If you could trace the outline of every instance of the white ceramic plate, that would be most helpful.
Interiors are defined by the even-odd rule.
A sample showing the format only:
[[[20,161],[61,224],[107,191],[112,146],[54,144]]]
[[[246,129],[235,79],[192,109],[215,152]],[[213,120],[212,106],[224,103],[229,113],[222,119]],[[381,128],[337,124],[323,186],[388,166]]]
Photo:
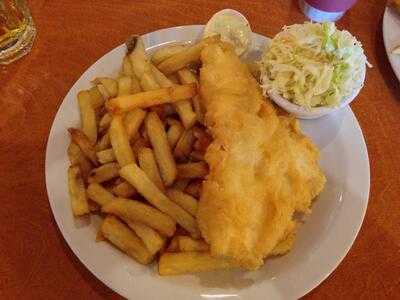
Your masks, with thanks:
[[[75,96],[79,90],[88,88],[92,79],[97,76],[115,75],[119,69],[125,52],[125,46],[121,45],[108,53],[91,66],[72,87],[59,109],[52,126],[48,141],[46,157],[46,182],[49,200],[55,219],[65,239],[75,254],[81,261],[95,276],[112,289],[125,297],[133,299],[215,299],[224,298],[247,299],[291,299],[301,297],[322,282],[337,266],[349,250],[361,226],[368,202],[370,177],[368,156],[363,136],[357,121],[350,108],[345,108],[334,114],[312,121],[300,121],[303,129],[321,149],[321,163],[328,180],[325,189],[313,206],[313,212],[300,229],[294,249],[286,256],[267,260],[265,266],[256,272],[228,271],[173,277],[161,277],[157,275],[156,268],[143,267],[106,243],[98,243],[94,241],[100,220],[93,216],[89,219],[79,220],[73,218],[68,195],[66,170],[69,165],[66,150],[69,143],[69,138],[66,128],[79,125],[79,114]],[[196,25],[164,29],[144,35],[145,44],[149,50],[171,42],[196,40],[201,34],[203,26]],[[267,39],[260,35],[254,34],[255,56]]]
[[[391,53],[393,49],[400,45],[400,15],[392,8],[386,7],[383,19],[383,27],[382,25],[383,33],[383,38],[386,51],[388,58],[394,72],[400,81],[400,55],[393,54]]]

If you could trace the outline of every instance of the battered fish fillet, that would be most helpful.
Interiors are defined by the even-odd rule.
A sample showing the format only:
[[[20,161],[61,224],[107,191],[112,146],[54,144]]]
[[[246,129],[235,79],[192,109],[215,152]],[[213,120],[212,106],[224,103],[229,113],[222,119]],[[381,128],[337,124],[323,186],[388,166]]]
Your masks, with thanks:
[[[210,172],[203,184],[197,218],[202,235],[210,245],[212,256],[230,257],[241,266],[250,269],[255,269],[261,266],[266,256],[286,253],[293,243],[296,224],[293,218],[295,211],[308,212],[312,201],[323,189],[326,179],[318,164],[319,151],[310,140],[301,133],[298,121],[292,117],[279,115],[269,100],[265,100],[256,81],[247,68],[231,50],[216,44],[205,47],[201,55],[202,65],[200,76],[202,103],[206,111],[206,125],[214,139],[207,150],[205,158],[210,167]]]

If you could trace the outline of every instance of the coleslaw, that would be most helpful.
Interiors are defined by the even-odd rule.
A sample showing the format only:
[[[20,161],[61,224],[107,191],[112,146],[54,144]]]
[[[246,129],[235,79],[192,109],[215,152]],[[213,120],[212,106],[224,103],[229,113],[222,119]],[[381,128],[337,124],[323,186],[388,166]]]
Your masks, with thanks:
[[[329,22],[320,24],[307,22],[284,27],[282,32],[276,35],[264,52],[260,64],[262,88],[265,94],[273,92],[278,93],[291,102],[310,109],[314,107],[325,106],[337,106],[341,101],[363,85],[366,64],[368,63],[361,44],[356,38],[347,31],[336,29],[335,23]]]

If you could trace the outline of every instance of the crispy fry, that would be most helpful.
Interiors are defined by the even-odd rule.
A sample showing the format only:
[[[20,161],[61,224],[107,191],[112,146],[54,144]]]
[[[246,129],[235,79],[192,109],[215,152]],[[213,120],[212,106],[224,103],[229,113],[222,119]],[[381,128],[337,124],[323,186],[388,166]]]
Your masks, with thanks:
[[[101,228],[99,228],[96,235],[95,241],[97,242],[106,241],[106,239],[102,233],[101,230]]]
[[[113,194],[106,189],[98,183],[90,183],[86,191],[87,195],[90,199],[96,203],[101,206],[103,206],[107,204],[116,199]]]
[[[172,87],[143,92],[131,95],[122,96],[115,98],[109,100],[106,104],[107,109],[112,112],[116,113],[121,112],[132,110],[136,108],[145,108],[166,103],[172,103],[181,100],[190,98],[194,96],[197,92],[197,84],[189,84],[187,85],[177,85]]]
[[[126,56],[123,58],[122,69],[122,73],[126,76],[132,76],[134,74],[132,66],[130,60],[128,56]]]
[[[137,77],[133,74],[131,77],[131,93],[134,94],[138,93],[142,91],[142,89],[140,85],[140,83]]]
[[[109,97],[113,97],[117,96],[118,92],[118,82],[115,80],[111,78],[103,77],[99,77],[92,81],[96,84],[100,84],[103,85],[107,92],[109,96]],[[100,91],[101,93],[101,90]]]
[[[150,66],[150,62],[146,54],[142,38],[138,36],[135,37],[134,36],[130,42],[130,44],[128,50],[128,54],[135,76],[140,80],[145,72],[150,72],[151,70]]]
[[[88,91],[82,91],[77,94],[80,111],[82,130],[92,143],[95,143],[97,139],[97,129],[96,116],[95,111],[91,103],[90,95]]]
[[[174,235],[176,236],[173,236],[173,237],[169,243],[168,248],[167,246],[166,252],[175,252],[179,251],[179,245],[178,236]]]
[[[199,122],[202,124],[204,124],[204,113],[201,104],[201,100],[200,95],[196,95],[192,98],[192,102],[195,114],[196,114],[197,120]]]
[[[192,150],[192,147],[195,140],[192,129],[189,129],[184,131],[177,143],[174,150],[174,157],[181,159],[182,159],[188,156]]]
[[[228,269],[234,267],[234,263],[231,262],[222,258],[216,258],[211,256],[209,252],[187,252],[173,253],[167,252],[160,256],[159,267],[159,275],[179,275],[184,274],[210,271],[224,269]]]
[[[187,187],[189,183],[189,179],[179,179],[174,182],[174,184],[170,187],[177,190],[184,191],[186,187]]]
[[[166,236],[171,236],[174,234],[176,227],[176,223],[171,217],[155,208],[135,200],[124,199],[122,198],[118,198],[113,201],[109,203],[102,207],[102,212],[110,213],[129,220],[134,222],[138,222],[146,225],[156,230],[162,234]]]
[[[163,238],[153,229],[152,228],[141,223],[135,222],[129,221],[131,220],[124,218],[126,219],[122,219],[140,238],[143,242],[150,253],[152,255],[156,254],[164,245],[165,242]]]
[[[143,91],[150,91],[160,89],[160,85],[158,84],[151,71],[150,71],[143,73],[143,74],[140,80],[140,85]]]
[[[98,161],[102,164],[104,164],[108,163],[113,162],[116,160],[113,149],[111,148],[107,149],[104,150],[100,151],[99,151],[96,153]]]
[[[173,73],[168,75],[167,74],[167,78],[172,82],[175,84],[179,84],[180,82],[178,77],[176,73]]]
[[[177,121],[170,125],[167,132],[167,137],[169,144],[172,150],[175,147],[183,132],[184,132],[184,128],[181,124],[181,123]]]
[[[201,52],[204,47],[210,44],[218,41],[220,37],[217,35],[213,35],[215,36],[208,37],[202,40],[198,43],[190,46],[184,50],[175,54],[167,59],[163,61],[157,66],[160,71],[167,75],[175,72],[185,67],[191,63],[199,61]]]
[[[95,202],[89,199],[88,200],[89,211],[92,213],[96,213],[100,211],[101,209],[100,205],[99,205]]]
[[[132,185],[125,181],[121,181],[123,182],[119,183],[112,188],[112,192],[117,196],[124,198],[129,198],[135,195],[137,195],[137,191],[136,190]]]
[[[190,101],[186,99],[187,100],[181,100],[174,103],[175,108],[185,128],[188,129],[192,127],[195,123],[197,119],[197,117],[193,109]]]
[[[196,221],[192,216],[162,193],[157,187],[136,164],[131,164],[124,167],[119,171],[121,176],[135,187],[137,191],[153,205],[171,217],[194,237],[199,237],[200,233]]]
[[[193,162],[189,163],[177,164],[178,176],[178,178],[204,178],[208,173],[208,167],[206,163],[204,162]]]
[[[117,115],[114,116],[109,129],[110,140],[114,153],[119,164],[122,167],[135,161],[134,155],[131,147],[129,143],[129,139],[123,123],[122,116]]]
[[[121,250],[139,262],[139,263],[146,264],[150,263],[152,261],[153,257],[144,244],[136,234],[128,228],[125,224],[121,222],[116,218],[112,216],[107,216],[103,222],[101,226],[101,230],[104,237],[114,245]]]
[[[71,142],[67,150],[68,155],[71,165],[79,165],[80,170],[84,181],[87,181],[90,172],[92,168],[92,166],[90,162],[82,152],[77,144]]]
[[[81,173],[79,166],[75,165],[76,166],[70,166],[68,170],[68,180],[69,194],[71,202],[72,211],[75,216],[80,216],[89,213],[89,208],[87,199],[86,194],[84,182]]]
[[[131,94],[132,78],[129,76],[123,76],[118,79],[118,96],[128,95]]]
[[[111,145],[109,134],[107,131],[101,138],[96,145],[95,150],[97,151],[101,151],[106,149],[112,146]]]
[[[79,147],[84,155],[97,167],[98,163],[96,153],[93,145],[89,139],[81,130],[73,128],[69,128],[68,130],[71,136],[72,141],[79,146]]]
[[[192,161],[204,161],[204,156],[203,152],[196,150],[192,151],[189,155],[189,159]]]
[[[164,190],[164,186],[160,174],[152,149],[145,147],[144,147],[138,150],[138,162],[140,167],[146,174],[153,183],[162,191]]]
[[[154,77],[154,78],[160,87],[166,88],[167,87],[171,87],[175,84],[173,82],[160,71],[159,71],[157,67],[155,67],[152,63],[151,67],[152,73]]]
[[[199,199],[201,190],[202,182],[202,180],[198,179],[196,180],[195,180],[188,185],[187,186],[184,190],[186,193],[192,196],[197,199]]]
[[[93,87],[88,90],[88,91],[90,95],[91,104],[94,110],[104,105],[105,99],[101,93],[100,92],[97,86],[93,86]]]
[[[111,124],[112,118],[112,117],[111,113],[106,112],[102,117],[99,122],[99,132],[102,132],[108,129],[110,124]]]
[[[110,163],[104,164],[101,166],[97,168],[92,170],[89,177],[88,182],[91,183],[95,182],[100,183],[118,177],[119,173],[119,168],[121,167],[116,163],[112,162]]]
[[[133,110],[128,112],[125,116],[123,122],[124,120],[124,125],[126,129],[126,131],[130,140],[135,136],[139,129],[146,115],[145,111],[139,108]]]
[[[156,50],[153,54],[151,58],[152,62],[157,65],[159,64],[166,59],[184,50],[189,46],[185,45],[174,44],[172,45],[168,45],[164,47],[162,47]]]
[[[195,74],[191,72],[188,68],[183,68],[177,72],[178,74],[179,79],[182,84],[194,83],[198,83],[198,79]]]
[[[210,249],[208,244],[203,240],[196,240],[188,236],[179,236],[177,237],[179,250],[183,252],[200,251],[200,252],[205,251],[209,251]]]
[[[154,151],[155,157],[163,180],[166,186],[168,186],[172,184],[176,177],[176,165],[172,155],[171,151],[163,125],[156,113],[150,112],[147,116],[145,122],[145,127]]]
[[[197,200],[190,195],[185,193],[180,190],[176,189],[167,189],[166,194],[170,200],[171,200],[177,204],[192,215],[192,216],[196,216],[197,212],[198,204]]]

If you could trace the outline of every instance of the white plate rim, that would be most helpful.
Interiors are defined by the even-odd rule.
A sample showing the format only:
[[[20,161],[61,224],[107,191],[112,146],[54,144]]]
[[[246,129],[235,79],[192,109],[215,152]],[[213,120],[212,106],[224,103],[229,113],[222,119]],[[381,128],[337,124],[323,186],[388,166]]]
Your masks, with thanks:
[[[337,257],[337,261],[331,266],[331,270],[308,286],[299,297],[300,297],[306,294],[316,287],[332,273],[340,263],[346,255],[354,242],[361,227],[364,219],[368,203],[370,186],[370,169],[367,149],[363,135],[359,124],[350,107],[345,107],[342,113],[349,113],[355,122],[355,129],[358,133],[360,138],[360,147],[362,147],[362,151],[365,156],[363,162],[367,164],[366,166],[367,173],[365,174],[367,179],[363,192],[365,197],[361,213],[361,218],[354,228],[354,234],[351,240],[343,251],[341,255]],[[85,267],[97,278],[105,284],[111,289],[123,296],[128,298],[133,295],[128,295],[125,290],[114,287],[111,282],[101,274],[98,274],[87,261],[80,256],[77,249],[73,246],[69,237],[64,234],[63,225],[62,220],[56,216],[54,202],[50,200],[51,196],[48,185],[50,173],[48,175],[49,155],[49,150],[54,133],[55,121],[67,96],[66,96],[59,107],[50,131],[46,149],[46,159],[45,164],[46,168],[45,172],[46,180],[46,185],[49,201],[53,215],[62,235],[66,241],[69,247]],[[159,34],[166,30],[179,30],[187,28],[191,28],[197,30],[204,25],[187,25],[161,29],[144,35],[144,37],[154,34]],[[109,55],[113,51],[122,46],[122,44],[107,53],[100,58],[87,69],[74,84],[71,88],[71,91],[77,83],[81,80],[91,67]]]

